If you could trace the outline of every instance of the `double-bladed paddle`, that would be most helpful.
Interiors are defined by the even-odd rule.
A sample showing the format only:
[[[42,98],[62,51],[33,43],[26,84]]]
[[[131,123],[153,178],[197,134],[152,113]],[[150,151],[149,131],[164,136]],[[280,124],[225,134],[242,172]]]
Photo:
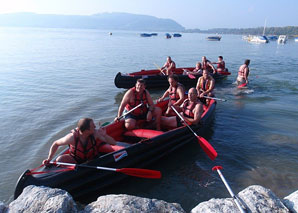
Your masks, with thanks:
[[[244,209],[241,206],[237,199],[237,198],[230,187],[226,180],[222,174],[220,170],[222,170],[222,166],[214,166],[212,169],[212,171],[215,171],[215,169],[218,173],[220,177],[227,189],[236,204],[236,205],[240,211],[241,213],[245,213]]]
[[[160,69],[160,72],[164,75],[166,75],[160,67],[155,63],[154,64],[159,71]]]
[[[72,168],[79,167],[89,168],[93,169],[110,171],[122,173],[127,175],[132,176],[144,178],[159,179],[161,178],[161,172],[156,170],[141,169],[135,168],[119,168],[121,169],[105,167],[93,166],[82,164],[77,164],[58,162],[51,162],[51,164],[56,165],[61,165],[68,166]]]
[[[194,131],[187,123],[183,117],[179,114],[175,108],[176,107],[171,106],[171,107],[173,110],[185,124],[189,129],[197,138],[200,145],[204,151],[209,157],[212,161],[213,160],[217,157],[217,153],[216,151],[206,139],[202,137],[197,135]]]

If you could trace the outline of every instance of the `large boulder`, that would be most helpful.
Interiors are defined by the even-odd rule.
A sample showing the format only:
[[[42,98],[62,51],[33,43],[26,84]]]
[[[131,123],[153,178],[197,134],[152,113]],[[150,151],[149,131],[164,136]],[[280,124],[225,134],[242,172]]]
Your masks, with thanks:
[[[238,197],[240,198],[240,203],[242,203],[243,208],[245,208],[247,212],[260,213],[269,213],[273,212],[280,213],[288,213],[289,211],[277,196],[270,190],[258,185],[250,186],[238,193]],[[236,205],[230,197],[226,199],[212,199],[208,201],[201,203],[193,209],[192,209],[191,213],[208,212],[239,212]]]
[[[185,212],[179,204],[175,203],[168,203],[162,200],[144,198],[128,195],[120,194],[118,195],[112,195],[100,196],[97,200],[90,204],[85,207],[84,212],[88,213],[103,212],[123,213],[138,212],[147,213],[152,212],[156,213],[173,212],[180,213]]]
[[[6,207],[4,203],[0,201],[0,213],[4,213],[5,212],[7,207]]]
[[[48,187],[40,186],[36,186],[30,185],[25,188],[20,196],[15,200],[9,204],[8,209],[9,212],[26,212],[30,213],[45,212],[49,213],[53,212],[77,212],[77,208],[75,203],[73,199],[70,194],[63,190],[54,188],[54,189]]]
[[[294,213],[298,213],[298,190],[296,191],[285,197],[284,196],[283,202],[288,209],[292,212]]]

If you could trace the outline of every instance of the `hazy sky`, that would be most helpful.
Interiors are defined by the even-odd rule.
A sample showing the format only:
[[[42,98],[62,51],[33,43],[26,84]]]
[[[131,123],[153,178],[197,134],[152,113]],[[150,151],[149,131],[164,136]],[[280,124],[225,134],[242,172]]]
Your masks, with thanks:
[[[298,0],[207,0],[116,0],[0,0],[0,13],[29,12],[33,12],[41,14],[56,14],[89,15],[106,12],[124,12],[138,14],[150,15],[161,18],[169,18],[174,20],[188,29],[193,28],[205,29],[222,27],[227,28],[243,28],[263,26],[266,18],[267,20],[267,26],[298,26]]]

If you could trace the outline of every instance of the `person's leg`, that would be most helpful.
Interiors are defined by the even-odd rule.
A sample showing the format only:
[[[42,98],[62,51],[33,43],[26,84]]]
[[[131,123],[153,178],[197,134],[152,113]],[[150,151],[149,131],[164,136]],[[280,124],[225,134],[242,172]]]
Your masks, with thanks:
[[[156,130],[160,130],[161,128],[161,118],[162,112],[161,108],[157,107],[156,106],[153,112],[153,117],[155,117],[156,125]]]
[[[127,130],[131,130],[135,128],[136,124],[136,120],[131,118],[127,118],[129,119],[125,119],[125,127]]]
[[[58,162],[71,163],[76,163],[74,164],[78,163],[74,160],[74,158],[68,154],[64,154],[62,155],[58,157],[57,157],[56,161]]]
[[[177,123],[176,116],[168,117],[162,116],[161,119],[161,126],[167,129],[177,128],[175,127],[177,127]]]

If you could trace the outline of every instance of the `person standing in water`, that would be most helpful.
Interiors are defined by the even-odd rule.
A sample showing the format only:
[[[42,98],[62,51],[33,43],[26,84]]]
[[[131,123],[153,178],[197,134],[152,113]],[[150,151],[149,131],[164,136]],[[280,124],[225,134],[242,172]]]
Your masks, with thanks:
[[[249,67],[248,67],[250,63],[250,60],[248,59],[246,59],[243,65],[240,66],[238,73],[237,79],[236,81],[238,86],[242,84],[248,84],[248,83]]]

